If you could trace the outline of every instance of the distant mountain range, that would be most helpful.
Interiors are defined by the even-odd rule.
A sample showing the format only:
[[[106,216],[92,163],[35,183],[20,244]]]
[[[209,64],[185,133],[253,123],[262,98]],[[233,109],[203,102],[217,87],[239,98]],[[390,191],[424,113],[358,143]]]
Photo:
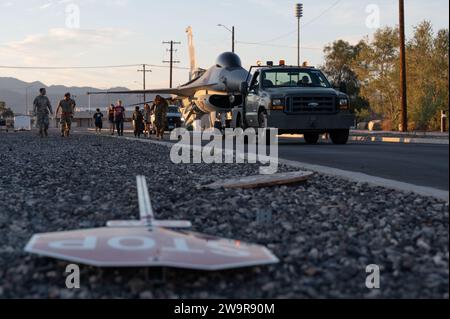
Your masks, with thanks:
[[[78,107],[82,109],[87,109],[89,102],[87,91],[92,92],[105,91],[91,87],[68,87],[60,85],[47,86],[43,83],[38,81],[30,83],[9,77],[0,77],[0,101],[6,102],[7,107],[11,108],[15,114],[25,114],[27,109],[26,104],[28,104],[28,109],[32,111],[33,105],[33,100],[38,94],[39,88],[46,88],[48,97],[50,98],[53,108],[56,108],[58,103],[63,97],[65,93],[70,92],[75,98]],[[116,95],[112,96],[94,95],[91,98],[91,109],[101,108],[103,110],[118,99],[123,100],[125,105],[128,105],[142,102],[143,97],[135,95]],[[115,87],[108,90],[114,90],[129,91],[126,87]],[[155,95],[147,95],[147,100],[152,100]]]

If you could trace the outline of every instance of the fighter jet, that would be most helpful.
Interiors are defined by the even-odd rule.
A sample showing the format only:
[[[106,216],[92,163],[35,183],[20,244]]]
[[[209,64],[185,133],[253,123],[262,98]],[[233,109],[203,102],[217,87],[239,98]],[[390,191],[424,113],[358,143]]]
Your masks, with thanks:
[[[225,113],[242,103],[241,84],[247,80],[248,75],[248,71],[243,68],[241,60],[235,53],[227,52],[221,54],[217,59],[215,64],[207,70],[197,69],[195,59],[195,53],[193,46],[192,29],[187,29],[190,51],[191,69],[190,76],[191,80],[185,84],[173,89],[168,88],[147,90],[119,91],[97,92],[88,92],[88,94],[155,94],[171,94],[182,100],[185,114],[195,115],[200,116],[214,112]]]

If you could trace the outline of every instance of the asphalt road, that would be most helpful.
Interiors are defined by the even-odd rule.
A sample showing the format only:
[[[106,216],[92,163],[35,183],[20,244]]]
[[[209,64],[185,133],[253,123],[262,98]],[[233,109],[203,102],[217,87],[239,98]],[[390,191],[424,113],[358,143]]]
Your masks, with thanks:
[[[344,146],[338,146],[326,143],[311,146],[304,143],[302,139],[280,138],[279,147],[280,158],[312,164],[326,166],[345,170],[363,173],[370,175],[394,180],[421,186],[431,187],[443,190],[449,190],[449,145],[409,144],[399,144],[364,142],[352,142]]]
[[[307,145],[302,138],[283,137],[279,138],[279,157],[283,159],[330,167],[398,181],[420,186],[430,187],[446,191],[449,190],[449,145],[444,145],[367,142],[351,142],[347,145],[336,145],[326,142],[321,142],[317,145]],[[167,133],[164,141],[170,141]],[[204,146],[209,142],[203,142]],[[127,136],[131,137],[130,131]]]

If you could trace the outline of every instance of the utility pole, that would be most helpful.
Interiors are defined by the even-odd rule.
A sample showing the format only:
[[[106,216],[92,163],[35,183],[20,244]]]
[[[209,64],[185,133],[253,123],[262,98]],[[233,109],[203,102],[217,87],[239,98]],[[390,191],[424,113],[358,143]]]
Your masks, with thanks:
[[[179,45],[182,43],[178,42],[171,41],[169,42],[163,42],[163,44],[168,44],[170,45],[170,49],[168,49],[168,52],[170,52],[170,60],[168,61],[163,61],[163,63],[169,63],[170,65],[170,88],[174,87],[173,86],[173,65],[177,63],[180,63],[180,61],[174,61],[174,52],[177,50],[174,50],[174,45]]]
[[[296,15],[298,22],[298,59],[297,57],[298,62],[298,66],[301,66],[301,48],[300,44],[301,42],[300,35],[301,19],[303,16],[303,4],[299,3],[297,4],[296,5]]]
[[[408,132],[408,120],[407,97],[407,88],[406,65],[406,57],[405,34],[405,19],[404,4],[404,0],[399,0],[399,7],[400,21],[399,25],[400,51],[400,83],[401,105],[401,132]]]
[[[146,64],[143,64],[142,67],[143,67],[142,70],[138,70],[138,72],[142,72],[143,74],[143,88],[144,92],[143,95],[144,103],[147,102],[146,97],[146,92],[145,94],[146,86],[146,74],[152,72],[152,70],[146,70]]]
[[[235,53],[235,42],[236,44],[235,37],[235,26],[231,26],[233,27],[231,29],[225,25],[221,24],[216,25],[219,27],[223,27],[224,28],[228,31],[232,33],[232,52]]]
[[[232,52],[235,53],[235,26],[233,26],[232,29]]]

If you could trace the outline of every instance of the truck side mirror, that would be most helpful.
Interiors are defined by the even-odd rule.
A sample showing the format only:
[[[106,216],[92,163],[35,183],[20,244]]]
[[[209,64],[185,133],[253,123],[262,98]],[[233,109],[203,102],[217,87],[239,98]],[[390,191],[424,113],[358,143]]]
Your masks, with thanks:
[[[249,88],[249,86],[247,82],[242,82],[241,85],[240,90],[242,95],[244,95],[244,96],[248,94]]]
[[[339,91],[341,91],[341,92],[346,94],[348,93],[348,89],[346,83],[342,82],[339,85]]]

